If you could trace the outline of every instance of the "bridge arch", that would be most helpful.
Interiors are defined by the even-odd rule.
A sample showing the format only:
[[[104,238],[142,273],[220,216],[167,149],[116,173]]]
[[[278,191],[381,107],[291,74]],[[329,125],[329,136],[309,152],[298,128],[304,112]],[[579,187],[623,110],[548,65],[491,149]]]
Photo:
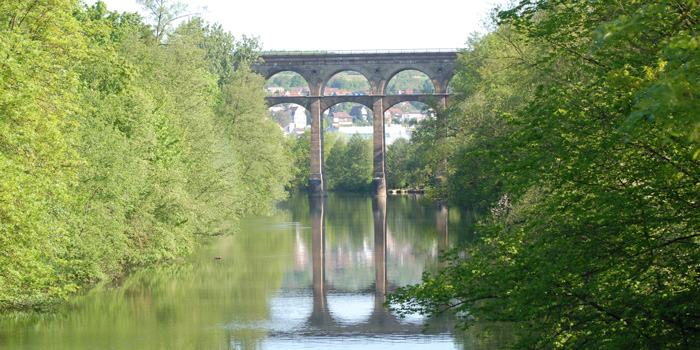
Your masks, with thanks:
[[[307,80],[299,73],[289,70],[283,70],[273,74],[267,78],[264,87],[269,94],[270,95],[276,97],[291,97],[308,96],[310,93],[310,86]]]
[[[388,91],[393,82],[395,86],[403,73],[409,74],[417,74],[421,76],[421,79],[430,82],[430,87],[428,91],[424,91],[423,87],[419,87],[421,91],[417,93],[415,92],[410,94],[431,94],[436,92],[437,86],[431,77],[426,73],[419,69],[411,68],[405,68],[397,70],[391,74],[383,87],[384,95],[389,96],[394,95],[398,95],[400,90],[395,92],[393,91]]]
[[[371,97],[367,96],[327,96],[321,101],[320,108],[322,113],[334,106],[343,103],[353,103],[365,106],[371,110],[373,109],[373,103]]]
[[[385,100],[383,113],[385,112],[402,102],[418,102],[422,104],[428,104],[431,102],[436,101],[436,96],[426,94],[422,95],[407,95],[393,95],[385,96],[384,100]]]
[[[392,79],[396,77],[400,73],[405,71],[414,70],[426,75],[431,82],[434,88],[434,94],[446,94],[447,85],[454,74],[453,67],[429,66],[406,65],[395,68],[386,74],[387,78],[381,85],[381,89],[386,95],[386,89]]]
[[[328,111],[332,108],[339,105],[346,104],[350,104],[363,106],[369,109],[369,113],[373,113],[372,108],[372,104],[368,103],[368,99],[359,98],[355,101],[354,99],[339,98],[339,99],[328,98],[323,100],[325,100],[321,105],[321,115]]]
[[[374,90],[376,89],[376,82],[370,80],[366,75],[359,71],[350,69],[339,68],[329,71],[330,77],[324,80],[321,90],[324,96],[334,96],[328,93],[329,85],[331,85],[333,81],[342,79],[346,76],[354,76],[351,74],[340,75],[343,73],[355,73],[359,74],[367,85],[369,92],[370,93],[366,95],[372,95]],[[355,92],[363,92],[363,94],[354,94],[357,95],[364,95],[364,93],[367,89],[360,91],[352,91]]]
[[[306,72],[303,70],[298,69],[294,67],[274,67],[262,73],[258,72],[258,74],[260,74],[265,78],[266,82],[268,81],[274,76],[280,73],[287,72],[292,72],[300,75],[308,84],[308,77],[306,76]]]
[[[455,76],[452,76],[448,81],[448,82],[445,88],[446,94],[452,95],[453,93],[454,95],[454,87],[453,83],[455,80]]]

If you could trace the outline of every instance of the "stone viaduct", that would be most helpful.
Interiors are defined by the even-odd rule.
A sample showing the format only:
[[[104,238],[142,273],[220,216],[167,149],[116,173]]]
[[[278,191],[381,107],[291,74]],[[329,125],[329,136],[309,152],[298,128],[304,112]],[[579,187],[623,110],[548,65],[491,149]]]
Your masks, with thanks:
[[[323,133],[322,112],[338,103],[351,102],[362,104],[372,110],[374,116],[373,129],[373,167],[372,190],[373,196],[386,196],[385,148],[384,112],[399,102],[410,101],[426,102],[434,98],[439,105],[445,106],[449,95],[447,89],[450,80],[454,74],[454,69],[457,51],[411,52],[361,53],[298,53],[262,54],[263,62],[253,64],[251,69],[268,79],[279,72],[290,71],[300,74],[308,83],[310,91],[309,96],[297,97],[267,97],[268,105],[271,106],[282,103],[294,103],[303,106],[311,113],[311,171],[309,183],[309,197],[322,197],[326,195],[323,154]],[[434,85],[435,91],[432,95],[385,95],[386,86],[395,75],[404,70],[418,70],[427,75]],[[371,95],[357,96],[324,96],[323,92],[326,85],[333,76],[341,71],[353,71],[362,74],[371,85]]]

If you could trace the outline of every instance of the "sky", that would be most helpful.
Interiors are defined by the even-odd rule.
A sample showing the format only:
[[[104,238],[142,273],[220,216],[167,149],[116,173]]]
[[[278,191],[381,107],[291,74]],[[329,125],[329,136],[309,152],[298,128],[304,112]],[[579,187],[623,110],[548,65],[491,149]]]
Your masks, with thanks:
[[[394,50],[447,49],[462,48],[472,32],[485,32],[483,23],[497,0],[298,0],[179,0],[188,5],[189,12],[198,13],[207,21],[220,23],[224,29],[239,39],[242,35],[258,37],[262,43],[264,50]],[[110,11],[143,12],[135,0],[102,0]]]

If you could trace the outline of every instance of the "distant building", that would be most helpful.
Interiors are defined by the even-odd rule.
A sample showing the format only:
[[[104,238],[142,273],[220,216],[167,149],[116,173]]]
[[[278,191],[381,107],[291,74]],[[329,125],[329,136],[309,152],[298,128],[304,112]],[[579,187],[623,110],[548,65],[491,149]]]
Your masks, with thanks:
[[[427,118],[422,112],[418,111],[414,111],[410,112],[402,113],[401,118],[401,122],[407,122],[411,120],[420,121],[421,121]]]
[[[334,112],[333,114],[332,112],[333,123],[337,123],[343,125],[349,125],[353,124],[353,117],[349,114],[345,112]]]
[[[340,89],[336,88],[325,87],[324,91],[324,95],[327,96],[338,96],[343,95],[343,93]]]
[[[306,110],[304,107],[300,106],[296,105],[298,106],[292,106],[289,110],[289,112],[292,118],[292,122],[295,124],[296,128],[305,128],[307,124],[307,117]]]
[[[286,90],[282,87],[268,87],[266,90],[274,95],[278,95],[285,91]]]
[[[307,96],[310,94],[310,90],[309,87],[292,87],[291,89],[291,93],[297,96]]]
[[[364,138],[373,138],[373,126],[346,126],[335,123],[324,130],[327,132],[338,132],[342,134],[349,136],[347,137],[352,137],[353,135],[358,134]]]
[[[289,134],[294,132],[295,131],[295,127],[294,123],[291,123],[289,124],[283,128],[283,132],[286,134]]]
[[[390,108],[386,111],[385,112],[385,118],[395,118],[393,117],[400,118],[404,114],[403,110],[396,108]]]
[[[290,135],[297,136],[303,134],[305,130],[309,128],[309,126],[300,128],[295,125],[295,123],[291,123],[284,127],[283,130],[284,134],[288,136]]]

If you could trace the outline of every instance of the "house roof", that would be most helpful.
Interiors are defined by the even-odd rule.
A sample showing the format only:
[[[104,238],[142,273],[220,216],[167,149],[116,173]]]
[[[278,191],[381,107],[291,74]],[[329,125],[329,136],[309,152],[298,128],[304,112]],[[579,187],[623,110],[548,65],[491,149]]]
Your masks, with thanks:
[[[399,115],[404,113],[403,111],[397,108],[390,108],[386,111],[389,113],[393,115],[399,114]]]
[[[350,115],[346,112],[334,112],[332,115],[333,118],[343,118],[347,119],[348,118],[352,119],[352,116]]]

